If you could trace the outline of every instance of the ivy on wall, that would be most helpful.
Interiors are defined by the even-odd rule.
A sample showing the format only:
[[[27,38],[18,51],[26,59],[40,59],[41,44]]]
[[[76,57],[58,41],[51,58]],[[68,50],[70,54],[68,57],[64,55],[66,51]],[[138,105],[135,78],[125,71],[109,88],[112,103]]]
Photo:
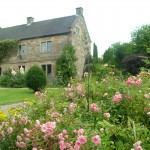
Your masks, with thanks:
[[[16,54],[17,54],[18,46],[18,41],[16,40],[4,40],[0,41],[0,64],[6,59],[7,59]]]

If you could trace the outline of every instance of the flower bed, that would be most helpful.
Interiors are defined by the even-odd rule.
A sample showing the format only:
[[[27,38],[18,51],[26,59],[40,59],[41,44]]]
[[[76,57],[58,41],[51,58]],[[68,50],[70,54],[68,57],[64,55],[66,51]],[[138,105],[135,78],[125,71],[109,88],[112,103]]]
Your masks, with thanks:
[[[83,80],[77,81],[72,81],[63,92],[52,93],[43,92],[45,93],[36,92],[35,94],[39,99],[37,102],[33,101],[29,103],[24,103],[20,112],[12,115],[5,122],[1,122],[0,129],[0,149],[5,150],[27,149],[36,150],[56,150],[58,149],[63,150],[67,149],[72,150],[108,150],[119,149],[123,150],[132,149],[136,150],[149,149],[150,145],[150,92],[150,74],[147,72],[142,72],[136,77],[131,77],[125,81],[122,76],[115,76],[115,74],[110,74],[105,78],[101,79],[101,81],[96,81],[95,77],[88,77],[88,74]],[[90,80],[89,87],[88,84]]]

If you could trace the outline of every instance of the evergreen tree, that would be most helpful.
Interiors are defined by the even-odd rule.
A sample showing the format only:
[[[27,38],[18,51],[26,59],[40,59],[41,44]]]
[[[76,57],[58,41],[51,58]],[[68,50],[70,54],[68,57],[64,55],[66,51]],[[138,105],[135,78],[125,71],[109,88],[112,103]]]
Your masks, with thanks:
[[[98,63],[98,52],[96,44],[94,42],[93,47],[93,63]]]

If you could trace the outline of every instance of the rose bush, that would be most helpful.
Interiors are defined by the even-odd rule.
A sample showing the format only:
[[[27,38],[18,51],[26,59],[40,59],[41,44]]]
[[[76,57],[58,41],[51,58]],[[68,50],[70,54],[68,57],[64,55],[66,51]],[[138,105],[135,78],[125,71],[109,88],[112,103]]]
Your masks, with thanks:
[[[63,150],[67,149],[72,150],[108,150],[119,149],[123,150],[132,149],[149,149],[150,145],[150,99],[149,95],[150,87],[150,76],[149,72],[141,72],[138,76],[125,79],[121,76],[117,76],[111,73],[98,81],[94,76],[88,75],[82,80],[73,81],[64,89],[58,89],[54,94],[50,91],[41,93],[36,91],[35,95],[40,99],[31,103],[23,103],[19,112],[12,115],[5,121],[1,121],[0,128],[0,149],[5,150],[27,149],[36,150],[56,150],[58,149]],[[134,81],[134,84],[127,84],[131,81]]]

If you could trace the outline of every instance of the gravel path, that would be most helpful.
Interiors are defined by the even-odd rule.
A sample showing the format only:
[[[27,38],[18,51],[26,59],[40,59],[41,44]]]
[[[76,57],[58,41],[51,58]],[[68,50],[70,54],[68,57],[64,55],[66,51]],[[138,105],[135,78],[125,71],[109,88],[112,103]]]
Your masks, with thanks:
[[[4,105],[0,105],[0,111],[2,111],[8,115],[8,111],[6,111],[10,108],[15,107],[23,103],[16,103],[14,104]]]

